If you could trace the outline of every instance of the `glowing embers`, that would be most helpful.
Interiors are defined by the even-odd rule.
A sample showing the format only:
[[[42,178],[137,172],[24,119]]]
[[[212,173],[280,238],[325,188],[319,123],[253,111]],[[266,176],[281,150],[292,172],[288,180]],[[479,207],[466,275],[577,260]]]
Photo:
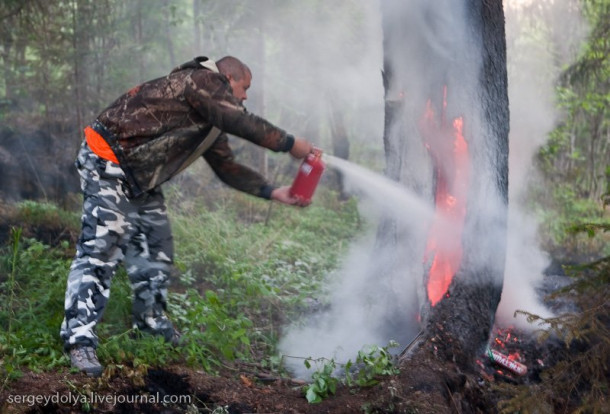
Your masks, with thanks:
[[[499,329],[494,340],[490,342],[486,352],[487,357],[494,365],[499,367],[494,373],[495,376],[506,377],[514,374],[521,376],[527,374],[528,368],[523,362],[525,358],[520,353],[518,347],[522,345],[520,340],[513,334],[510,329]],[[485,366],[481,360],[476,361],[480,367],[485,369]],[[545,365],[542,361],[538,360],[539,365]],[[483,374],[487,379],[491,379],[489,375]],[[511,371],[507,373],[505,370]]]
[[[433,161],[436,187],[435,198],[435,217],[429,232],[424,259],[429,268],[427,287],[428,299],[433,306],[437,304],[447,292],[453,278],[459,268],[462,258],[462,235],[466,214],[467,195],[470,178],[470,163],[467,143],[463,134],[463,117],[455,118],[449,125],[445,117],[447,88],[445,87],[443,93],[443,103],[439,122],[435,120],[436,114],[431,101],[427,102],[426,111],[420,123],[420,129],[427,149]]]

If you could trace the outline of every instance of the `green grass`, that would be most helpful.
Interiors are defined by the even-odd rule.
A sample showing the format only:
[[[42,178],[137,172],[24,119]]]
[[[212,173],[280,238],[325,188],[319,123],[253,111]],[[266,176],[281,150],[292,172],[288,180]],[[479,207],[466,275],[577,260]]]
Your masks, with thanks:
[[[608,234],[598,233],[595,238],[586,232],[573,231],[574,229],[584,225],[607,225],[610,221],[610,216],[607,207],[603,206],[603,200],[593,201],[578,195],[569,185],[557,185],[545,198],[538,194],[538,201],[533,204],[534,211],[540,223],[540,241],[543,248],[556,258],[568,262],[585,262],[593,259],[610,255],[610,238]]]
[[[231,330],[241,337],[233,339],[240,358],[264,359],[273,356],[282,321],[301,307],[307,297],[322,295],[325,277],[338,265],[339,259],[353,237],[362,231],[355,202],[338,203],[334,194],[322,192],[314,205],[304,209],[268,203],[240,194],[233,194],[232,203],[222,203],[209,209],[199,209],[196,202],[186,207],[182,202],[172,221],[176,243],[176,257],[178,265],[189,280],[180,282],[188,288],[195,286],[199,289],[199,296],[206,296],[205,290],[214,292],[215,307],[208,303],[205,307],[219,313],[218,317],[212,313],[210,318],[222,320],[224,315],[240,324]],[[185,293],[191,301],[198,296],[191,290]],[[183,317],[191,322],[195,316],[190,315]],[[220,343],[208,337],[206,343]],[[208,323],[206,334],[211,329]]]
[[[149,335],[135,338],[131,329],[131,291],[125,271],[121,268],[114,279],[109,303],[98,331],[100,338],[99,357],[111,373],[120,370],[137,379],[147,367],[175,363],[184,363],[213,372],[226,361],[237,359],[272,364],[280,328],[285,316],[297,312],[306,297],[323,295],[324,279],[337,265],[350,240],[362,230],[355,202],[338,202],[335,193],[320,191],[311,207],[303,209],[268,202],[220,188],[215,204],[203,199],[181,200],[169,189],[168,203],[176,248],[176,274],[170,288],[169,314],[185,337],[186,346],[178,350]],[[62,319],[65,285],[74,248],[68,241],[56,246],[49,246],[36,239],[23,237],[19,228],[15,229],[10,243],[0,249],[0,379],[6,384],[24,369],[43,370],[69,367],[69,361],[63,353],[58,331]],[[73,231],[78,219],[77,212],[66,212],[52,205],[27,202],[20,209],[23,226],[34,225],[41,229],[48,222],[64,225]]]
[[[13,230],[11,237],[12,242],[1,257],[0,288],[0,367],[4,381],[18,377],[23,366],[35,370],[40,370],[67,364],[67,359],[63,354],[58,335],[58,329],[63,316],[62,312],[64,299],[65,280],[69,266],[69,261],[52,249],[33,239],[21,240],[21,231]]]

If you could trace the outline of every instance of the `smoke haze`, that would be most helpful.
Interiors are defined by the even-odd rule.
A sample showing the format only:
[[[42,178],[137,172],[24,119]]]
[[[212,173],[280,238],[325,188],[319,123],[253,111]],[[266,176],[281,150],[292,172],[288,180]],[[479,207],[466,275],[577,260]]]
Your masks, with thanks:
[[[218,53],[236,55],[251,67],[253,76],[250,98],[246,103],[247,107],[273,122],[282,117],[281,127],[298,136],[303,136],[325,149],[331,145],[328,127],[330,110],[335,106],[343,116],[350,139],[356,144],[372,145],[380,149],[383,124],[383,89],[380,75],[382,67],[381,32],[377,2],[364,0],[321,2],[315,7],[293,0],[278,2],[259,2],[264,5],[262,27],[244,28],[247,33],[255,34],[259,29],[264,36],[259,51],[241,36],[233,36],[227,39],[226,49]],[[261,64],[260,53],[265,53],[265,63]]]
[[[331,148],[326,116],[332,103],[348,117],[345,121],[353,147],[365,148],[365,153],[351,154],[352,163],[371,162],[366,149],[375,154],[383,153],[384,93],[381,74],[383,66],[381,18],[378,0],[325,2],[323,7],[332,9],[332,13],[322,13],[319,9],[299,7],[298,2],[287,1],[265,9],[266,67],[259,66],[257,53],[234,39],[228,39],[224,53],[238,56],[252,67],[253,75],[252,95],[257,96],[257,89],[264,89],[266,96],[251,104],[272,122],[281,116],[290,123],[280,126],[295,134],[304,136],[324,148]],[[387,345],[389,339],[400,338],[402,347],[417,331],[389,333],[378,327],[388,322],[388,312],[396,312],[397,308],[386,306],[398,298],[405,300],[401,308],[408,312],[419,307],[416,293],[421,287],[421,280],[392,279],[383,286],[371,282],[370,274],[391,258],[371,257],[375,242],[374,225],[381,215],[386,214],[407,225],[420,228],[422,234],[434,211],[414,194],[393,187],[390,181],[371,172],[363,175],[361,170],[331,158],[328,164],[345,174],[350,191],[358,197],[360,214],[371,224],[371,231],[356,241],[335,273],[327,275],[330,288],[329,307],[309,317],[307,326],[288,326],[280,344],[280,353],[298,358],[287,358],[286,363],[298,375],[307,376],[301,358],[334,358],[341,363],[353,358],[367,344]],[[571,55],[567,40],[560,36],[578,15],[565,1],[543,2],[552,12],[545,22],[551,29],[546,32],[560,49],[558,53],[544,49],[548,43],[534,40],[539,33],[527,33],[535,29],[525,12],[516,12],[510,1],[505,5],[511,122],[510,143],[509,229],[506,268],[503,293],[497,316],[498,323],[528,328],[525,320],[513,318],[514,310],[521,309],[545,316],[550,315],[535,290],[549,261],[537,242],[537,224],[524,207],[527,186],[535,175],[531,159],[557,121],[552,96],[558,56],[566,61]],[[413,28],[426,33],[430,48],[440,55],[452,44],[451,33],[439,33],[439,27],[456,27],[449,21],[431,26],[425,10],[414,8]],[[354,25],[358,28],[358,38],[349,38],[347,34]],[[275,42],[289,43],[292,47],[274,48]],[[400,93],[401,85],[395,85],[389,96]],[[413,1],[414,6],[430,3]],[[420,75],[411,73],[415,83]]]
[[[548,318],[553,314],[541,301],[536,291],[551,260],[538,243],[538,224],[532,214],[526,209],[528,187],[536,180],[537,173],[533,165],[535,153],[545,142],[548,134],[556,124],[559,114],[555,108],[554,88],[561,66],[570,62],[584,36],[584,26],[577,9],[572,8],[570,0],[562,0],[553,2],[529,1],[529,8],[545,2],[548,7],[548,12],[541,21],[548,27],[536,30],[536,20],[531,18],[530,12],[520,7],[519,2],[511,7],[511,1],[505,9],[506,19],[510,109],[511,113],[510,150],[509,210],[507,260],[503,292],[497,313],[498,323],[505,326],[515,326],[525,330],[538,328],[527,323],[524,316],[514,316],[515,310],[523,310]],[[548,48],[549,43],[553,45],[553,49]]]

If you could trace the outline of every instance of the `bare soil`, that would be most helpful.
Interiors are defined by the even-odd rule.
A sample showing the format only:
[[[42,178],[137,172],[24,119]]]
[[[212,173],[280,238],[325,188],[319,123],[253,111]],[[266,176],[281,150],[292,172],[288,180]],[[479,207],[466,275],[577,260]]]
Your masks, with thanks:
[[[71,373],[66,370],[36,373],[27,372],[19,379],[9,384],[7,389],[0,393],[0,413],[79,413],[83,412],[102,413],[209,413],[213,412],[244,413],[358,413],[374,395],[374,388],[352,393],[348,388],[339,388],[336,395],[318,404],[308,404],[301,390],[302,385],[281,379],[259,379],[256,375],[239,372],[226,372],[219,376],[214,376],[186,367],[149,368],[142,385],[135,385],[133,379],[118,374],[108,378],[92,379],[80,373]],[[47,397],[46,401],[34,401],[34,399]]]
[[[495,413],[500,397],[495,386],[501,383],[526,384],[540,381],[539,375],[544,366],[555,362],[557,351],[528,339],[519,339],[517,333],[498,330],[494,348],[506,355],[518,355],[518,359],[528,367],[527,375],[518,375],[499,365],[482,355],[473,371],[468,373],[460,372],[452,363],[446,363],[438,370],[439,361],[411,361],[410,368],[395,376],[381,377],[379,384],[367,388],[339,386],[335,394],[317,404],[308,404],[303,391],[304,382],[279,376],[253,364],[235,362],[216,376],[194,368],[178,365],[149,368],[146,372],[138,373],[129,367],[108,367],[101,378],[90,378],[81,373],[74,373],[67,368],[38,372],[25,371],[20,379],[6,383],[0,393],[0,413],[12,414],[23,413],[264,413],[298,414],[347,413]],[[431,384],[429,388],[411,389],[403,385],[412,383]],[[432,386],[441,383],[442,387]]]

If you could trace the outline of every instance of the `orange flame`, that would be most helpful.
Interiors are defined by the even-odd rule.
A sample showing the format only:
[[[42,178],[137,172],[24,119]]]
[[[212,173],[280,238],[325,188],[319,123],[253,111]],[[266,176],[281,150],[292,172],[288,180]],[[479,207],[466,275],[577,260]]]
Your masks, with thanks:
[[[443,104],[440,125],[435,122],[435,112],[429,100],[420,126],[425,140],[425,144],[433,160],[436,176],[435,217],[429,233],[424,259],[427,264],[429,258],[433,257],[428,276],[427,289],[428,299],[434,307],[446,294],[453,278],[460,266],[462,258],[462,244],[461,240],[466,214],[466,204],[470,170],[468,146],[463,134],[463,118],[459,117],[454,119],[451,125],[447,126],[445,112],[447,104],[446,96],[447,90],[445,86],[443,93]]]

